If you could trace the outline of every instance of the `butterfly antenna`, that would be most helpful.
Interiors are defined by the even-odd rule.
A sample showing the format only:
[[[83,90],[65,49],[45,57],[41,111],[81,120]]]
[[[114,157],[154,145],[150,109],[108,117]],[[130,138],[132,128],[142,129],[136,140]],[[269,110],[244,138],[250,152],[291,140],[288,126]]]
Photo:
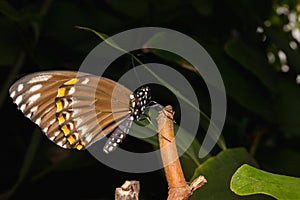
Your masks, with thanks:
[[[131,56],[131,60],[133,69],[136,77],[138,81],[139,85],[142,85],[142,83],[137,72],[135,68],[135,63],[134,58],[135,57]]]

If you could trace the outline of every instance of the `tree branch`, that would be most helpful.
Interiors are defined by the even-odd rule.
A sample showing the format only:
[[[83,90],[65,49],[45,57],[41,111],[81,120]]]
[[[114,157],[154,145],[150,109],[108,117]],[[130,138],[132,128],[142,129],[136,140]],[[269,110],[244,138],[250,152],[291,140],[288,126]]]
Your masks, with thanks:
[[[157,121],[158,119],[159,140],[162,160],[164,165],[164,169],[169,189],[168,196],[168,200],[184,200],[189,198],[195,190],[204,185],[207,181],[204,176],[200,176],[197,178],[189,185],[187,183],[184,176],[179,159],[177,151],[175,138],[174,136],[173,117],[174,113],[171,106],[167,106],[159,113]]]
[[[115,193],[115,200],[138,200],[139,198],[140,185],[139,181],[131,180],[133,181],[125,181],[125,183],[120,187],[116,188]]]

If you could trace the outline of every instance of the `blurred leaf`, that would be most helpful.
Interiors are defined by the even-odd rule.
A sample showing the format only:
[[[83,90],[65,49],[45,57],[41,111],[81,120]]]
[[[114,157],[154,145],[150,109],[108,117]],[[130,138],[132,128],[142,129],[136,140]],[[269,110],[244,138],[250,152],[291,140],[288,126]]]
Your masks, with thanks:
[[[176,137],[176,140],[177,148],[180,153],[185,159],[190,161],[193,165],[197,166],[201,163],[198,157],[198,154],[200,147],[199,141],[189,133],[183,129],[181,128],[180,127],[181,135],[185,136],[183,137]],[[155,149],[158,149],[159,147],[158,139],[157,134],[157,124],[156,119],[152,121],[153,126],[148,126],[148,128],[143,127],[146,125],[145,120],[133,124],[129,132],[129,134],[138,138],[153,145]],[[174,124],[174,131],[176,135],[178,129],[179,128],[177,124]],[[186,145],[190,143],[190,146]],[[153,137],[148,137],[151,136]],[[183,154],[181,153],[184,152]]]
[[[235,193],[242,196],[256,194],[266,194],[276,198],[276,199],[281,200],[300,199],[300,178],[291,177],[287,176],[274,174],[261,170],[255,168],[246,164],[242,165],[235,173],[232,178],[230,187]]]
[[[272,106],[270,103],[272,100],[267,91],[262,85],[256,82],[246,74],[234,63],[228,61],[228,58],[226,58],[223,51],[217,46],[210,45],[206,48],[212,56],[218,67],[222,76],[225,86],[226,90],[226,94],[233,99],[238,103],[245,108],[261,117],[266,120],[271,122],[275,122],[274,115]]]
[[[205,176],[208,182],[202,187],[200,189],[196,190],[190,199],[207,199],[205,200],[214,199],[224,199],[228,200],[235,199],[257,199],[258,196],[252,197],[248,197],[244,198],[236,196],[230,189],[230,180],[237,168],[246,163],[252,165],[257,166],[255,161],[248,153],[244,148],[236,148],[234,149],[228,149],[221,152],[216,156],[210,158],[206,161],[199,167],[195,171],[194,175],[191,181],[195,178],[201,175]]]
[[[176,64],[186,69],[195,73],[200,76],[200,74],[198,70],[184,59],[183,58],[166,51],[158,49],[152,49],[148,50],[148,49],[144,51],[148,51],[146,52],[150,51],[155,55],[165,60]],[[153,37],[152,40],[154,39]],[[149,42],[151,42],[150,40]]]
[[[218,137],[220,131],[213,121],[211,121],[208,115],[202,110],[196,106],[188,99],[175,88],[170,84],[164,80],[163,80],[157,75],[152,72],[146,68],[150,73],[154,76],[166,87],[174,94],[194,109],[195,111],[200,113],[204,120],[200,120],[200,124],[205,130],[209,126],[210,122],[212,126],[212,134],[211,135],[213,140],[218,144],[221,149],[226,149],[226,145],[225,141],[223,137]],[[162,51],[157,49],[151,49],[152,52],[158,56],[167,60],[173,62],[180,65],[184,68],[189,70],[190,71],[194,71],[199,77],[199,73],[196,68],[189,64],[180,57],[177,55],[172,54],[166,51]],[[157,44],[162,43],[166,41],[166,36],[164,32],[160,32],[151,37],[144,46],[146,48],[150,46],[159,46],[155,44]],[[211,81],[207,84],[218,87],[213,81]],[[149,52],[149,49],[144,50]],[[180,43],[176,45],[180,46]]]
[[[1,57],[0,62],[0,66],[9,66],[14,65],[22,49],[21,48],[20,41],[18,37],[18,30],[13,24],[6,20],[2,18],[0,18],[0,28],[1,26],[0,37],[1,41],[0,46],[0,53]]]
[[[277,82],[275,71],[273,71],[271,67],[269,67],[266,57],[265,57],[263,52],[261,52],[257,49],[254,49],[248,46],[242,41],[238,39],[231,39],[226,43],[225,48],[226,53],[233,59],[240,63],[244,68],[250,72],[260,80],[267,88],[273,92],[275,92],[277,88],[276,84]]]
[[[279,81],[279,89],[278,94],[275,99],[274,107],[277,113],[277,119],[279,124],[284,132],[296,135],[300,135],[300,125],[299,121],[300,105],[300,90],[299,85],[297,85],[295,81],[291,81],[283,79]]]
[[[10,20],[14,22],[18,22],[19,23],[24,21],[31,22],[37,22],[41,20],[41,14],[45,14],[43,13],[37,13],[36,9],[35,11],[36,4],[35,6],[32,5],[25,8],[22,8],[22,10],[16,10],[13,6],[8,3],[8,1],[2,0],[0,0],[0,13],[1,13]],[[46,10],[43,11],[47,10],[47,8],[41,8]]]
[[[0,13],[1,13],[5,16],[14,21],[20,21],[22,19],[20,15],[17,10],[6,1],[4,0],[0,0]]]
[[[278,48],[284,51],[287,56],[288,62],[288,64],[292,66],[293,69],[300,73],[300,61],[299,56],[300,56],[298,52],[292,49],[291,48],[289,45],[290,40],[288,39],[287,34],[282,31],[274,30],[272,28],[264,27],[265,33]]]
[[[41,137],[40,130],[37,128],[36,128],[31,139],[31,141],[28,147],[24,157],[24,160],[19,172],[19,176],[16,182],[10,190],[5,193],[1,194],[0,195],[0,199],[3,198],[7,198],[14,194],[20,185],[24,180],[28,174],[32,165],[34,158],[38,150],[39,145]]]
[[[176,140],[178,151],[185,157],[187,157],[194,162],[195,165],[199,166],[201,161],[200,161],[198,156],[200,148],[200,144],[196,137],[194,136],[190,133],[186,131],[181,127],[180,127],[176,124],[174,124],[175,133],[177,133],[178,129],[180,129],[181,137],[176,136]],[[187,147],[189,148],[185,150],[185,147]],[[190,146],[187,145],[190,144]],[[184,153],[184,154],[181,153],[185,152]]]
[[[59,1],[54,1],[54,2],[46,17],[42,20],[42,27],[41,38],[37,45],[33,54],[36,65],[43,69],[57,69],[69,65],[78,67],[92,48],[99,43],[99,39],[76,29],[74,26],[82,24],[87,24],[87,22],[94,24],[97,20],[85,4],[81,5],[77,2]],[[57,52],[60,52],[58,57]]]
[[[284,147],[279,148],[276,146],[272,146],[274,147],[265,147],[261,149],[259,149],[259,154],[256,155],[257,160],[264,169],[271,170],[278,173],[287,174],[295,176],[300,176],[299,166],[300,160],[300,150],[298,149],[293,149],[293,147],[288,148],[282,148]],[[278,161],[280,157],[280,162],[278,162]]]
[[[112,8],[119,12],[120,12],[132,18],[138,18],[143,17],[147,15],[149,11],[148,5],[149,5],[148,1],[132,0],[130,1],[114,0],[109,1],[109,2]]]
[[[239,23],[238,28],[242,29],[253,30],[257,27],[258,23],[258,19],[263,19],[268,18],[272,7],[272,2],[274,1],[268,0],[263,1],[255,0],[251,1],[245,0],[238,0],[240,1],[232,0],[227,0],[227,5],[230,10],[227,10],[227,12],[232,12],[232,13]]]
[[[61,148],[56,146],[53,148],[55,148],[59,151],[65,151],[66,156],[58,161],[58,162],[53,163],[42,168],[42,170],[33,175],[32,176],[31,181],[36,181],[44,177],[50,173],[54,171],[66,171],[75,170],[83,168],[90,166],[95,163],[96,163],[96,159],[94,159],[86,152],[88,151],[82,151],[61,149]]]
[[[185,133],[183,132],[181,133],[185,136],[183,137],[175,138],[177,139],[176,144],[177,142],[177,149],[181,149],[182,151],[182,147],[187,146],[186,143],[190,143],[190,141],[193,141],[186,151],[184,152],[180,158],[182,168],[186,179],[189,180],[193,175],[196,168],[200,166],[200,164],[210,157],[210,156],[209,152],[206,157],[201,159],[198,157],[200,149],[200,142],[189,133]],[[175,132],[176,134],[176,129],[177,127],[175,124]]]
[[[194,7],[199,14],[206,16],[210,16],[212,13],[213,9],[213,5],[214,1],[197,0],[189,0],[189,1]]]
[[[157,22],[160,24],[169,23],[175,20],[176,21],[178,22],[178,18],[182,18],[186,9],[184,9],[184,5],[185,7],[186,5],[185,1],[177,0],[164,0],[163,3],[159,0],[153,0],[149,1],[149,10],[147,15],[151,17],[148,19],[149,18],[145,19],[150,21],[150,23]]]

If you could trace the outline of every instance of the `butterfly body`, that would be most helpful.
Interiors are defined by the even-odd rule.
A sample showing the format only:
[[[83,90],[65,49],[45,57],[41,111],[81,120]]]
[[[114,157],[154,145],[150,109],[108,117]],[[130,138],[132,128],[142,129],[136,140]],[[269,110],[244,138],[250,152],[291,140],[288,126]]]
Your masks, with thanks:
[[[25,116],[37,124],[41,128],[48,138],[63,148],[75,148],[80,150],[88,147],[108,134],[112,133],[104,148],[105,153],[113,151],[123,140],[128,132],[133,120],[138,120],[145,110],[150,101],[149,87],[141,87],[137,91],[133,92],[122,85],[110,79],[86,73],[73,71],[45,71],[27,75],[14,83],[9,90],[12,99]]]

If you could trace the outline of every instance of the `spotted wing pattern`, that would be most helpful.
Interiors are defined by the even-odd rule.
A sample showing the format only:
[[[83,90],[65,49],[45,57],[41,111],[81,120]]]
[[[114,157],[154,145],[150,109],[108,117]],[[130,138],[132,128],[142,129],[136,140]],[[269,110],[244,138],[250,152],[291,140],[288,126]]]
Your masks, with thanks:
[[[58,145],[64,148],[75,148],[80,150],[85,148],[97,141],[116,129],[124,120],[131,119],[131,112],[129,106],[131,91],[125,87],[109,79],[85,73],[72,71],[48,71],[34,73],[23,77],[12,85],[9,91],[11,97],[20,110],[24,113],[24,115],[40,126],[47,137]],[[126,134],[128,132],[126,127]]]

